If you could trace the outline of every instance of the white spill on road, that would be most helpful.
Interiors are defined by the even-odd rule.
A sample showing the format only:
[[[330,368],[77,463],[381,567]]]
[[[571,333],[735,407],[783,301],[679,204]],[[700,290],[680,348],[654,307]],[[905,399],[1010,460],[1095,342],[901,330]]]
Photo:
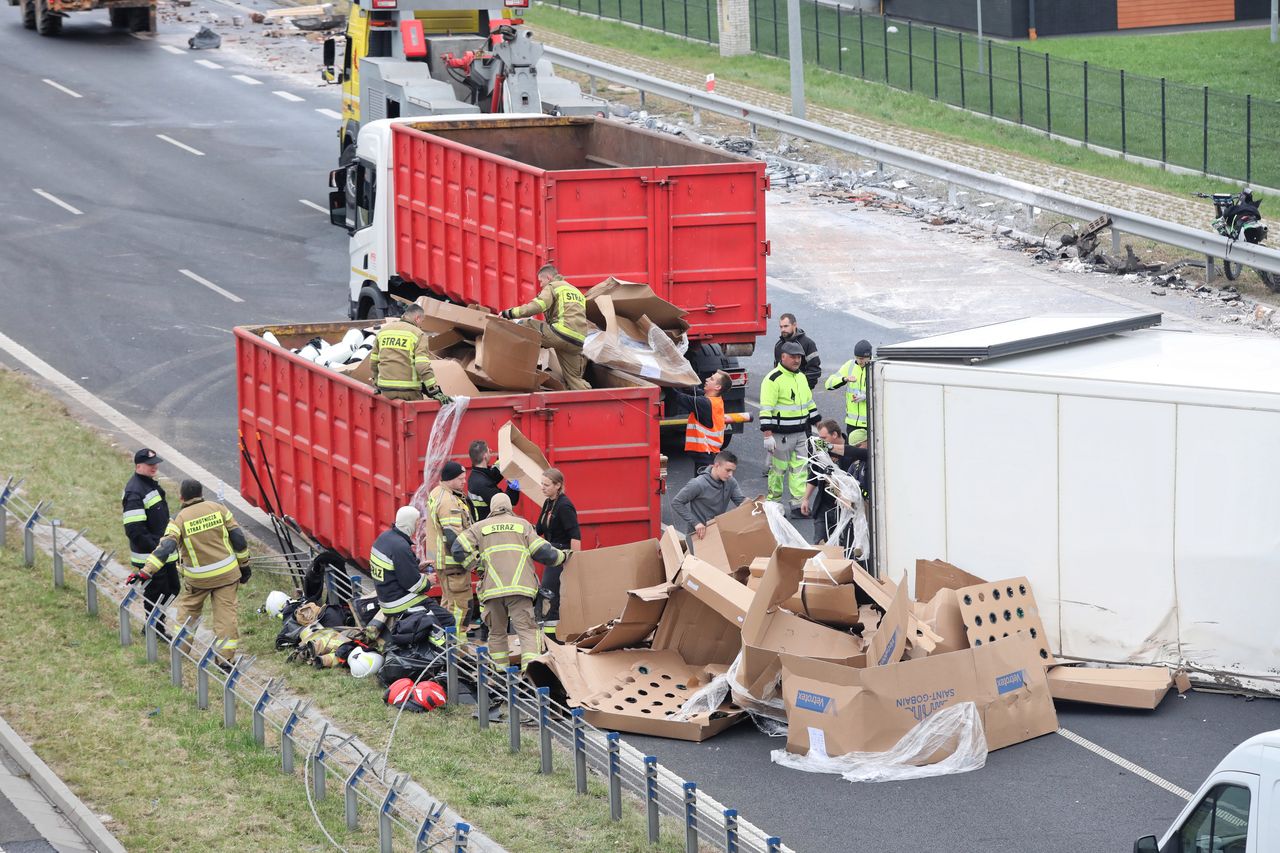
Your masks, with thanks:
[[[156,137],[168,143],[197,156],[205,156],[203,152],[168,136],[164,134],[157,134]]]
[[[33,192],[45,199],[75,215],[83,215],[83,211],[60,199],[51,193],[39,188],[33,188]]]
[[[83,95],[53,80],[46,78],[42,78],[44,83],[74,98],[78,99],[83,97]]]
[[[180,269],[179,272],[191,280],[215,292],[231,301],[240,303],[245,301],[236,295],[222,288],[216,284],[187,269]]]

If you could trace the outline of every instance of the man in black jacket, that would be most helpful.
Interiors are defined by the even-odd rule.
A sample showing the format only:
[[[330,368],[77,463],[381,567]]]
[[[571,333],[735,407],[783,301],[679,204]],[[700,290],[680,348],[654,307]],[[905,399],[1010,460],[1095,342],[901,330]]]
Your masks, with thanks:
[[[790,313],[783,313],[779,319],[780,338],[774,344],[774,365],[779,364],[783,344],[794,342],[800,345],[804,352],[800,371],[805,375],[811,389],[815,388],[821,376],[820,358],[816,344],[803,330],[799,329],[795,315]]]
[[[122,496],[123,520],[124,529],[130,545],[130,562],[134,573],[144,573],[148,558],[158,545],[170,521],[170,512],[165,492],[156,478],[158,467],[163,461],[152,449],[142,448],[134,454],[135,472],[126,485]],[[144,608],[147,614],[151,613],[156,602],[163,598],[177,595],[180,591],[180,582],[177,570],[178,554],[175,550],[168,558],[161,569],[150,573],[150,580],[143,585]],[[159,616],[156,623],[157,630],[163,635],[165,631],[164,617]]]
[[[505,491],[498,486],[504,478],[498,468],[492,465],[492,452],[484,440],[478,439],[469,444],[469,456],[472,468],[467,481],[468,494],[478,521],[488,517],[490,510],[490,503],[495,495],[503,491],[507,494],[513,507],[518,503],[520,495],[520,484],[518,480],[509,480]]]

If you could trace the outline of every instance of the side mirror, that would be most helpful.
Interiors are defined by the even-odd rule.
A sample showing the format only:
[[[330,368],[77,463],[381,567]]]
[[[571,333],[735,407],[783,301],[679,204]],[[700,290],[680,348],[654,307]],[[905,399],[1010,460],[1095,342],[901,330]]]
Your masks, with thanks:
[[[1133,853],[1159,853],[1157,838],[1153,835],[1149,835],[1141,838],[1134,842],[1133,849]]]
[[[346,197],[346,192],[343,190],[335,190],[330,192],[329,197],[329,211],[331,224],[339,227],[348,228]]]
[[[324,81],[332,84],[342,82],[342,73],[335,68],[336,54],[336,40],[331,37],[323,41],[322,52],[322,65],[321,76]]]

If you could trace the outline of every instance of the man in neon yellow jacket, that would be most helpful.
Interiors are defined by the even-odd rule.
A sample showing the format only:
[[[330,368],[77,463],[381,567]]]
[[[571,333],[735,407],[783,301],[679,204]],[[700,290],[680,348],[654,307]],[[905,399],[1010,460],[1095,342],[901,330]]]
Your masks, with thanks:
[[[845,362],[838,371],[826,380],[825,387],[828,391],[844,387],[846,391],[846,430],[849,444],[855,446],[865,442],[868,436],[867,405],[867,390],[868,368],[872,355],[872,344],[864,339],[855,344],[854,359]]]

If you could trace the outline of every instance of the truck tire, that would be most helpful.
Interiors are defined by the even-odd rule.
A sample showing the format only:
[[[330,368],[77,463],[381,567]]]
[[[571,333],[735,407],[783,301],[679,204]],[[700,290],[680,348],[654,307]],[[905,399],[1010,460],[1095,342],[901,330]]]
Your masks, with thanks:
[[[365,286],[360,293],[356,319],[385,319],[388,315],[388,300],[384,294],[372,286]]]
[[[22,8],[22,20],[23,26],[27,29],[32,30],[36,29],[37,20],[35,4],[35,0],[22,0],[21,6]]]
[[[34,0],[36,13],[36,30],[42,36],[51,37],[59,34],[62,27],[62,17],[48,8],[46,0]]]

